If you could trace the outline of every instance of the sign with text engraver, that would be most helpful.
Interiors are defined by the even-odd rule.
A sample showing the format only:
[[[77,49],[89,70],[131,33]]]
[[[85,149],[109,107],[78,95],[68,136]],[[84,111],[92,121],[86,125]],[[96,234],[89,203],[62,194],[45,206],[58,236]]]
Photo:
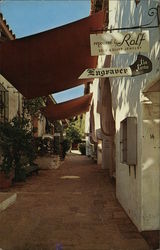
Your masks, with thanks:
[[[114,77],[118,77],[131,76],[131,77],[140,75],[151,72],[152,70],[152,63],[149,58],[146,57],[142,55],[138,55],[137,58],[137,60],[131,66],[124,68],[103,68],[99,69],[97,68],[87,69],[80,75],[79,79],[96,78]]]
[[[98,34],[90,34],[91,55],[93,56],[100,55],[105,55],[124,54],[142,52],[149,52],[149,31],[142,31],[140,32],[115,32],[109,33],[111,32],[105,32]]]

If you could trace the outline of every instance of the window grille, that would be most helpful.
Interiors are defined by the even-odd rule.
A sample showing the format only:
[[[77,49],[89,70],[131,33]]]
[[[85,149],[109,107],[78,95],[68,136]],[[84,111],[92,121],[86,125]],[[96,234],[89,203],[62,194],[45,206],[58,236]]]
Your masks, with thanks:
[[[8,92],[0,83],[0,122],[3,122],[8,121],[8,115],[9,107],[8,109],[9,96]]]

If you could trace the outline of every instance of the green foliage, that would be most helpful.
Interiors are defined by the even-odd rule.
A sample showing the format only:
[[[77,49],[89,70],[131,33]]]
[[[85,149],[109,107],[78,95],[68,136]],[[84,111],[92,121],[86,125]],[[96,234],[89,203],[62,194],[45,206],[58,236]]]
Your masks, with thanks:
[[[30,115],[36,115],[41,108],[45,106],[44,105],[46,101],[46,97],[36,97],[38,98],[30,99],[25,99],[24,102],[24,107]]]
[[[82,134],[79,127],[77,126],[76,122],[71,122],[66,130],[66,138],[72,143],[80,143],[82,138]]]
[[[50,155],[54,154],[59,155],[61,154],[61,147],[60,140],[59,136],[55,137],[54,136],[54,140],[49,138],[44,138],[44,139],[41,137],[35,138],[35,146],[37,154],[37,155],[42,156],[46,155]]]
[[[49,138],[44,138],[44,139],[41,137],[35,138],[35,146],[37,154],[37,155],[42,156],[47,155],[51,155],[53,154],[62,156],[62,158],[65,157],[66,151],[68,151],[70,147],[70,142],[66,139],[61,142],[60,141],[60,137],[55,135],[54,140],[53,140]]]
[[[18,174],[24,166],[28,164],[32,164],[32,163],[35,158],[35,154],[32,131],[30,129],[29,121],[23,117],[16,117],[10,122],[0,123],[0,147],[3,160],[0,169],[2,171],[7,175],[14,167],[15,171],[15,179],[17,178],[18,180]]]
[[[52,139],[48,138],[44,138],[44,140],[42,137],[38,137],[34,139],[35,141],[35,146],[37,155],[42,156],[49,154],[53,154],[54,152],[54,143]]]
[[[79,145],[79,149],[82,155],[86,155],[86,144],[84,143],[80,143]]]
[[[79,126],[79,128],[81,132],[83,138],[85,138],[85,115],[84,114],[78,117],[77,126]]]

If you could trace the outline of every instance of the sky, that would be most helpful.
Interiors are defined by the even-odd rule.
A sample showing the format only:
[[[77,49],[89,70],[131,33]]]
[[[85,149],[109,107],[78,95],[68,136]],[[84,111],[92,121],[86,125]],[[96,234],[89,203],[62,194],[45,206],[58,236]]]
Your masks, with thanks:
[[[80,19],[88,16],[90,11],[90,0],[39,0],[0,0],[0,11],[3,15],[7,22],[10,28],[16,36],[16,38],[24,37],[63,25]],[[79,86],[69,90],[57,93],[53,95],[57,103],[61,102],[78,97],[83,95],[83,85]]]

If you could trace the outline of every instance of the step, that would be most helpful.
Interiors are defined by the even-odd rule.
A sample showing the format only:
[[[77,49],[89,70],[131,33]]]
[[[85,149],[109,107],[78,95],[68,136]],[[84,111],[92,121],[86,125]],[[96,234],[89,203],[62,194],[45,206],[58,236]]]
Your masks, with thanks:
[[[13,204],[14,204],[17,198],[17,194],[15,193],[8,193],[0,192],[0,212],[4,211],[6,209]]]

